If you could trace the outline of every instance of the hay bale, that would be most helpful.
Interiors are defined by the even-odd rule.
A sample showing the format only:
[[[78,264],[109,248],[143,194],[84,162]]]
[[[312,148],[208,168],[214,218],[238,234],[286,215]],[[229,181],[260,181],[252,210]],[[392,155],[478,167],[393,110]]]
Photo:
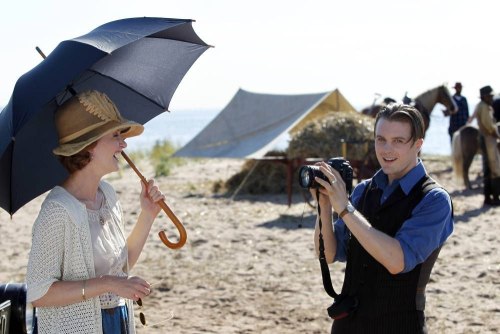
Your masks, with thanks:
[[[292,158],[306,158],[315,157],[325,159],[342,155],[342,139],[346,142],[347,153],[346,159],[352,161],[362,161],[370,166],[373,162],[377,165],[373,144],[373,135],[374,119],[359,113],[349,112],[335,112],[319,120],[314,120],[293,136],[286,151],[272,151],[267,153],[266,157],[275,156]],[[286,193],[286,178],[287,172],[285,163],[270,162],[263,160],[248,160],[243,165],[241,171],[229,178],[223,185],[217,184],[213,191],[223,192],[227,195],[231,195],[242,185],[238,194],[267,194]],[[294,183],[292,188],[294,192],[302,191],[297,183],[298,171],[296,170],[292,178]],[[242,184],[250,171],[252,171],[247,180]]]
[[[345,141],[346,153],[345,159],[352,161],[366,161],[368,156],[369,163],[376,162],[373,139],[374,119],[359,113],[335,112],[319,120],[313,121],[292,137],[287,150],[287,154],[289,158],[298,158],[315,157],[325,159],[339,156],[343,156],[342,146]]]
[[[226,195],[232,195],[236,189],[242,185],[238,193],[241,194],[267,194],[286,193],[286,165],[282,163],[266,161],[264,160],[248,160],[243,165],[241,171],[230,177],[223,185]],[[282,151],[270,151],[264,156],[269,157],[284,157],[287,155]],[[247,176],[250,171],[252,171],[247,180],[242,184],[243,181]]]

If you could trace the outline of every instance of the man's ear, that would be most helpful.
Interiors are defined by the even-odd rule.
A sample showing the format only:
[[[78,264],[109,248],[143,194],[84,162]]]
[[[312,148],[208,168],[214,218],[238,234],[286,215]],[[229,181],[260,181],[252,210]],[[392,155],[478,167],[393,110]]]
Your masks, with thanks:
[[[422,138],[418,139],[417,139],[415,143],[415,145],[418,150],[419,151],[420,151],[424,142],[424,139]]]

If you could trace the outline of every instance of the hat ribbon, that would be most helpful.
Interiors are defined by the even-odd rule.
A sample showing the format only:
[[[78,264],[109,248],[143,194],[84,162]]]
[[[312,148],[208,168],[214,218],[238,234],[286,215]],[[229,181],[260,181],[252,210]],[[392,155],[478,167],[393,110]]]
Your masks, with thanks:
[[[96,123],[86,127],[76,132],[62,138],[59,141],[60,144],[64,144],[73,140],[105,124],[109,122],[110,121],[103,121]]]

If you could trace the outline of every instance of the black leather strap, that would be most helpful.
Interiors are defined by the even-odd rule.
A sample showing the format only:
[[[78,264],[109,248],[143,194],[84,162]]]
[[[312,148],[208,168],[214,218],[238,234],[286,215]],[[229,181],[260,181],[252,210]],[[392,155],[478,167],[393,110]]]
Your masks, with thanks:
[[[319,258],[322,275],[323,284],[324,288],[328,295],[335,299],[339,296],[335,291],[332,284],[328,265],[326,259],[325,253],[324,242],[322,232],[321,210],[319,203],[319,189],[317,189],[316,196],[317,202],[317,206],[319,230]]]

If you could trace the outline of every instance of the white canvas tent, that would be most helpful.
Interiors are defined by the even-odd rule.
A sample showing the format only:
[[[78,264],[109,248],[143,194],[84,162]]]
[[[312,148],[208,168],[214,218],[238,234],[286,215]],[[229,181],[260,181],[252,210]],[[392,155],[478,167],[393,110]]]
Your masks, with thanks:
[[[356,111],[352,105],[346,100],[338,90],[315,94],[289,95],[279,95],[254,93],[239,89],[235,95],[224,109],[194,138],[174,154],[174,156],[191,157],[236,158],[258,159],[263,157],[281,135],[287,132],[292,133],[301,129],[307,123],[330,112],[339,111]]]

